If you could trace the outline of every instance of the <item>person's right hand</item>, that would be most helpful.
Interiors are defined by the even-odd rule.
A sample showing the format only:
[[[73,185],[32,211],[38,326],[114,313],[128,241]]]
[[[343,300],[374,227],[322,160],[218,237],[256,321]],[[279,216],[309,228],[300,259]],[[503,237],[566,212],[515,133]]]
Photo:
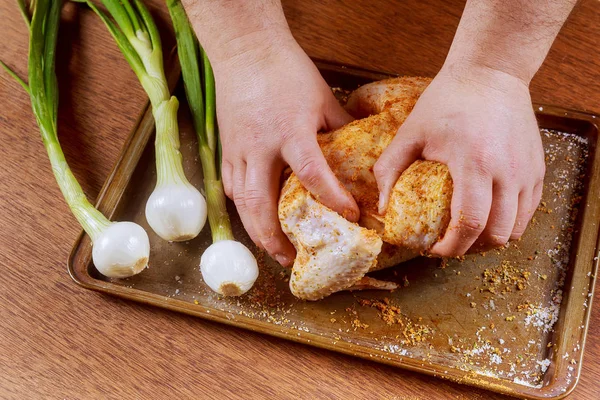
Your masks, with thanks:
[[[262,40],[250,37],[243,38],[246,42],[245,50],[231,57],[213,62],[216,82],[218,118],[223,151],[222,174],[225,192],[235,203],[244,225],[252,240],[283,265],[290,265],[295,257],[295,250],[283,232],[278,219],[277,206],[280,189],[280,179],[285,166],[289,165],[303,184],[319,201],[354,222],[359,218],[359,210],[352,196],[343,188],[329,167],[316,140],[317,132],[335,129],[352,120],[339,104],[314,64],[295,41],[288,31]]]

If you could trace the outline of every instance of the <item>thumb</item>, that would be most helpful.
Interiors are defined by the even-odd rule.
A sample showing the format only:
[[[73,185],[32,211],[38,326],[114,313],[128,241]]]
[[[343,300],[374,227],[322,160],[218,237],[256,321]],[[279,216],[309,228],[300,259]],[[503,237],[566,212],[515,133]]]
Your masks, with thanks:
[[[282,149],[282,155],[285,162],[287,162],[305,188],[320,202],[351,221],[357,221],[360,214],[358,207],[353,197],[341,184],[327,163],[317,142],[315,134],[307,133],[301,136],[299,135],[293,135],[284,145]]]
[[[335,130],[353,121],[354,119],[340,104],[331,91],[329,97],[326,103],[324,108],[325,124],[325,131],[330,131]]]
[[[412,134],[413,130],[408,126],[402,125],[393,140],[383,152],[374,166],[373,170],[377,183],[380,194],[378,207],[380,215],[386,210],[391,192],[394,186],[402,173],[415,161],[421,156],[423,146],[417,135]]]

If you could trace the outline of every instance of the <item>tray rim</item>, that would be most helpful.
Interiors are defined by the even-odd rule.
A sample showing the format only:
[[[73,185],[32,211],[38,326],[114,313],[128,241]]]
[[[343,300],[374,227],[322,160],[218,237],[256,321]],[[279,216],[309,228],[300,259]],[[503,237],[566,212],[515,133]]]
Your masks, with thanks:
[[[444,375],[440,374],[435,370],[440,364],[419,361],[410,357],[389,358],[384,351],[377,349],[364,350],[362,346],[350,342],[338,341],[334,344],[321,336],[313,333],[280,326],[275,326],[267,322],[155,294],[96,279],[86,274],[79,274],[74,262],[80,252],[91,254],[91,246],[84,247],[85,233],[82,229],[76,240],[67,260],[67,271],[74,282],[81,287],[98,292],[177,312],[275,337],[377,362],[396,367],[511,396],[527,399],[561,399],[569,395],[575,388],[580,378],[585,346],[594,296],[589,297],[588,306],[584,312],[583,322],[584,326],[579,341],[581,349],[577,358],[577,367],[572,381],[566,388],[562,386],[560,392],[553,392],[556,386],[554,382],[540,388],[523,386],[509,381],[447,366],[448,373]],[[143,151],[148,144],[149,139],[154,130],[152,113],[148,101],[134,126],[133,130],[127,137],[115,163],[101,189],[96,200],[96,206],[111,219]],[[542,103],[533,103],[535,114],[581,121],[592,125],[598,133],[593,164],[600,162],[600,114]],[[314,59],[315,63],[319,69],[377,79],[399,75],[343,65],[338,63]],[[596,259],[593,263],[588,285],[589,293],[594,293],[600,260]],[[179,64],[175,65],[168,75],[170,86],[174,87],[180,76]],[[596,229],[594,241],[595,245],[594,255],[598,257],[600,246],[600,226]],[[118,179],[126,181],[119,193],[113,196],[111,190]],[[134,165],[124,177],[119,177],[119,172],[133,163]],[[593,184],[592,180],[600,186],[600,176],[589,177],[588,185]],[[582,215],[589,212],[588,207],[581,209]],[[379,357],[373,357],[374,353],[379,353]],[[472,379],[473,374],[480,379]],[[581,247],[581,243],[577,243],[577,248]]]

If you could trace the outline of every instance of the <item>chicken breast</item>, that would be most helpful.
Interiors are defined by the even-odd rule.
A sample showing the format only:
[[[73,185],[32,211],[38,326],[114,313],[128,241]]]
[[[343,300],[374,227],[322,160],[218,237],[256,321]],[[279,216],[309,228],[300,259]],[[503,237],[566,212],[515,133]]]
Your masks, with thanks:
[[[318,140],[324,155],[334,173],[355,199],[362,214],[357,225],[352,223],[320,203],[301,185],[297,177],[292,173],[282,190],[279,203],[279,217],[284,231],[296,248],[298,253],[293,266],[290,287],[296,297],[309,300],[317,300],[337,291],[371,288],[391,289],[397,285],[364,277],[367,272],[392,266],[428,251],[443,234],[449,221],[452,181],[447,167],[439,163],[428,161],[417,161],[403,173],[394,187],[386,213],[381,216],[377,210],[379,192],[373,172],[373,165],[392,140],[430,80],[425,78],[413,78],[407,77],[376,82],[361,87],[350,95],[345,108],[358,119],[335,131],[319,135]]]

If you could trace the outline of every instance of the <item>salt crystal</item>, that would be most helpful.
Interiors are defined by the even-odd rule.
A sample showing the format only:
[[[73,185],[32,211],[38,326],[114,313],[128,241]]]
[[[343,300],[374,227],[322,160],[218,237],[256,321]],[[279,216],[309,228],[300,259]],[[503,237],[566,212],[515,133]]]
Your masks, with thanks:
[[[535,388],[541,388],[542,386],[542,384],[534,385],[524,380],[517,377],[516,376],[513,380],[513,382],[524,386]]]
[[[544,373],[545,373],[548,368],[548,367],[551,363],[550,359],[546,359],[542,361],[537,361],[537,364],[540,365],[541,372]]]
[[[490,363],[495,364],[500,364],[502,363],[502,359],[499,355],[495,354],[492,354],[490,358]]]

